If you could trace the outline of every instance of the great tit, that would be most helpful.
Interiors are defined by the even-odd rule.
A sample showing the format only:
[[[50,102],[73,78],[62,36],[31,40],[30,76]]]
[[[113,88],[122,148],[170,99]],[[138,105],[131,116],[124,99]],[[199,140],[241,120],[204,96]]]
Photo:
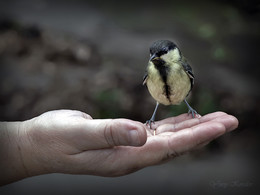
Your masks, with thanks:
[[[156,113],[158,108],[159,104],[170,105],[177,105],[184,101],[189,109],[188,114],[190,114],[191,112],[193,119],[197,113],[188,103],[186,100],[186,98],[189,94],[194,84],[194,76],[191,67],[183,56],[179,48],[173,42],[166,40],[158,40],[151,45],[150,50],[150,57],[146,71],[143,80],[143,85],[147,84],[147,87],[152,97],[157,101],[156,106],[151,119],[147,121],[151,129],[151,124],[154,122]]]

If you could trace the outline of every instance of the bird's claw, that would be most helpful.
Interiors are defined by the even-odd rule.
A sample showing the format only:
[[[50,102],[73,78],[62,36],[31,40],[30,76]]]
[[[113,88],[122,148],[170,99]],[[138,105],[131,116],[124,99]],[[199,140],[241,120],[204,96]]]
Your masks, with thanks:
[[[200,116],[197,112],[197,111],[192,108],[188,103],[185,98],[184,101],[186,104],[189,110],[188,111],[188,116],[191,112],[192,116],[192,118],[195,118],[195,115],[198,115],[199,118]]]
[[[154,120],[151,119],[146,121],[146,125],[149,125],[149,128],[152,129],[152,124],[155,124]],[[153,133],[154,137],[156,135],[155,131],[156,131],[154,128]]]
[[[197,112],[197,111],[190,107],[188,112],[188,116],[190,114],[192,114],[192,118],[195,118],[196,115],[200,116],[199,115]]]
[[[154,120],[151,119],[146,121],[146,125],[149,125],[150,129],[152,129],[152,124],[155,124]]]

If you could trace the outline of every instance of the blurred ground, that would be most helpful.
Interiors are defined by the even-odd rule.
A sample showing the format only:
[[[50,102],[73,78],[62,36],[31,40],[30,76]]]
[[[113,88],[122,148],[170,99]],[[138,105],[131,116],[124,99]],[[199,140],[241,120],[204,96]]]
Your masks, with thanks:
[[[204,149],[181,157],[165,165],[148,168],[128,176],[113,179],[89,176],[74,176],[54,174],[31,178],[0,188],[1,194],[27,194],[31,191],[44,194],[57,192],[67,194],[78,192],[121,192],[126,189],[128,193],[141,192],[151,193],[200,192],[217,194],[222,193],[241,193],[256,192],[259,182],[257,162],[259,163],[258,151],[260,95],[259,84],[260,5],[253,1],[234,0],[230,1],[197,1],[193,3],[188,1],[124,2],[111,1],[107,2],[99,0],[91,1],[79,0],[75,1],[25,0],[0,1],[0,121],[26,120],[49,110],[65,108],[81,110],[96,118],[111,118],[124,117],[144,122],[151,116],[155,103],[142,83],[142,78],[149,57],[148,48],[155,39],[169,39],[176,42],[193,67],[195,76],[195,86],[189,101],[200,114],[221,110],[239,117],[240,125],[238,130],[220,138]],[[184,104],[170,107],[160,106],[158,119],[187,112]]]

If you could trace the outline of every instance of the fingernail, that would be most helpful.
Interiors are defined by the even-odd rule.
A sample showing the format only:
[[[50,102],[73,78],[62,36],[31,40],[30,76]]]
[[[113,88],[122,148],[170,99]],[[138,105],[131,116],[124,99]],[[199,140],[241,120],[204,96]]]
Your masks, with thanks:
[[[140,139],[138,133],[138,131],[136,130],[130,130],[129,133],[129,144],[133,146],[137,146],[140,145]]]
[[[229,119],[228,117],[225,119],[228,119],[228,122],[226,126],[227,132],[231,131],[237,128],[239,124],[239,122],[237,118],[233,116],[229,115]]]
[[[196,114],[196,118],[201,118],[201,115],[200,114]]]

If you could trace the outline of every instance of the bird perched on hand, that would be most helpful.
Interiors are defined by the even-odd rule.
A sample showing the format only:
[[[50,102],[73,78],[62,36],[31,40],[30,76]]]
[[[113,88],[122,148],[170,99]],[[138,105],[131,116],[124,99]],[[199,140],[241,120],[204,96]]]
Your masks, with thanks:
[[[157,109],[159,104],[170,105],[175,105],[179,104],[183,101],[185,102],[189,110],[188,113],[191,113],[193,118],[194,118],[197,113],[188,103],[186,100],[186,98],[192,89],[194,82],[194,76],[191,67],[183,56],[179,48],[173,42],[166,40],[160,40],[155,42],[154,42],[150,48],[150,57],[147,68],[146,72],[143,79],[143,84],[146,84],[151,95],[157,102],[156,106],[151,119],[147,121],[151,129],[151,123],[154,122]]]

